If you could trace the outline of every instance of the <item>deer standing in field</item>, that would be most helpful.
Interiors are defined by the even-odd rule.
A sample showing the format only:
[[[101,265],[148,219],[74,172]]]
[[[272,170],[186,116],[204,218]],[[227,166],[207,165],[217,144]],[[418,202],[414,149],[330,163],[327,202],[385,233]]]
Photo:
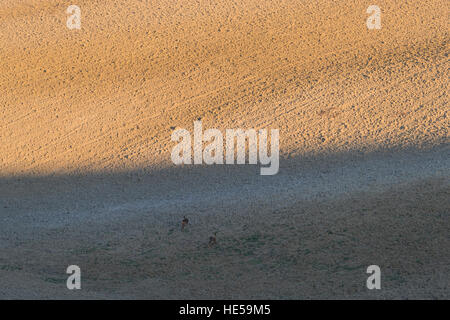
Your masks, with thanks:
[[[181,230],[185,230],[183,229],[188,225],[189,221],[186,217],[185,215],[184,217],[181,224]]]
[[[217,243],[216,238],[216,236],[217,232],[215,232],[213,236],[210,236],[209,241],[209,242],[208,246],[211,247]]]

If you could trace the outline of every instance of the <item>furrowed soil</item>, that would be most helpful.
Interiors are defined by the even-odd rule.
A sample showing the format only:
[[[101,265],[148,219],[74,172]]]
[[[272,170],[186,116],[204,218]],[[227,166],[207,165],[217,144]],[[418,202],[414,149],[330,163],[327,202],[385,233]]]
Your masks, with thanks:
[[[67,29],[67,5],[55,0],[3,0],[0,9],[0,298],[61,298],[250,299],[337,298],[450,299],[450,243],[450,163],[448,107],[449,51],[448,0],[380,1],[382,29],[367,30],[366,2],[319,0],[310,1],[226,0],[215,3],[204,0],[109,1],[79,0],[75,4],[81,8],[81,30]],[[193,131],[193,121],[201,119],[204,129],[280,129],[280,172],[273,176],[260,176],[259,165],[173,165],[171,133],[178,127]],[[82,290],[67,290],[65,272],[68,265],[79,265],[82,271]],[[374,264],[382,268],[382,290],[366,289],[367,267]],[[217,245],[208,247],[208,239],[217,231]],[[182,216],[189,217],[189,225],[181,232]]]

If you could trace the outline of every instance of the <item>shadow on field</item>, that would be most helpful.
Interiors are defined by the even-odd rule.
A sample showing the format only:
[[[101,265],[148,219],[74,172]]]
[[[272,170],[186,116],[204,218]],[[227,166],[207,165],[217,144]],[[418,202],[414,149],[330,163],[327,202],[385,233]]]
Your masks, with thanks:
[[[141,170],[118,173],[104,173],[84,175],[59,175],[43,177],[3,177],[0,181],[0,268],[1,298],[166,298],[274,298],[449,298],[450,246],[450,219],[449,153],[447,145],[428,151],[409,150],[337,155],[319,158],[283,159],[280,164],[280,174],[270,177],[259,176],[259,166],[225,166],[170,168],[156,172]],[[70,293],[65,286],[67,265],[79,265],[82,271],[83,290]],[[369,291],[366,287],[367,267],[373,264],[380,265],[382,273],[382,290]],[[217,231],[217,245],[208,247],[208,238]],[[181,231],[181,219],[186,214],[190,222],[185,230]]]

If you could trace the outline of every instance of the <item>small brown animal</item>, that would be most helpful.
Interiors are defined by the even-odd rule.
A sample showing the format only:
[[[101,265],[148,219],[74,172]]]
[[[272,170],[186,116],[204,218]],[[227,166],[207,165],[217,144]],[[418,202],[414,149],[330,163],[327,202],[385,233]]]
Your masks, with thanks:
[[[217,231],[216,233],[215,231],[214,235],[209,238],[209,245],[208,243],[209,247],[210,247],[216,244],[217,243],[216,238]]]
[[[189,221],[186,217],[185,215],[182,221],[181,230],[182,230],[188,225]]]

